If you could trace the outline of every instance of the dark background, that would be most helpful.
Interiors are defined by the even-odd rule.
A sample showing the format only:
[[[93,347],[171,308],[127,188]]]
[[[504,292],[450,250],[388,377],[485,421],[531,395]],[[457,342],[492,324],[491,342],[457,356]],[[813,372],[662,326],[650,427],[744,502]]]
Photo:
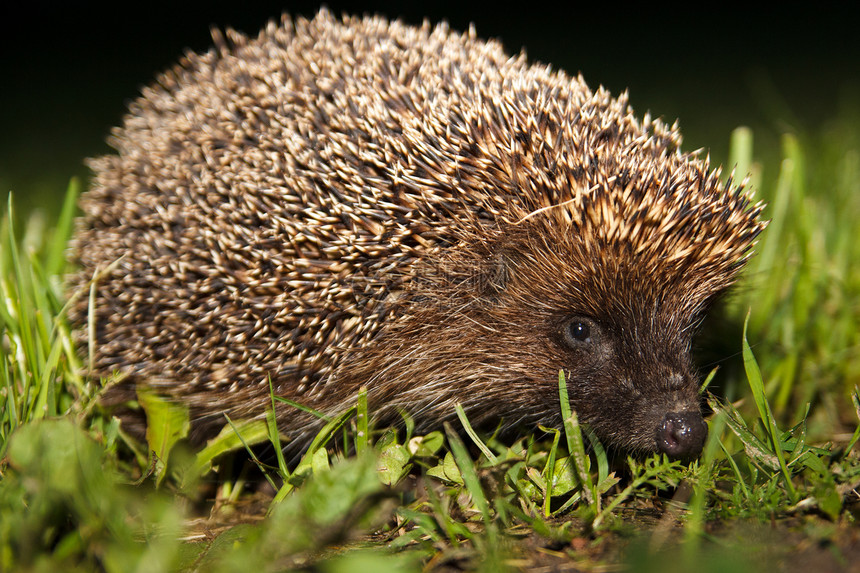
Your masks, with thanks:
[[[729,134],[736,125],[753,125],[760,148],[773,147],[781,131],[814,132],[846,105],[856,108],[860,92],[860,18],[855,9],[818,3],[759,12],[740,7],[679,9],[648,2],[633,8],[591,1],[555,11],[539,3],[523,3],[517,11],[502,10],[499,4],[479,5],[440,1],[429,5],[376,2],[327,2],[333,12],[377,13],[415,23],[445,19],[456,29],[464,29],[473,21],[480,36],[499,38],[511,54],[525,47],[530,60],[544,62],[572,73],[581,72],[592,87],[602,84],[616,94],[629,87],[632,104],[640,116],[647,110],[670,121],[680,117],[687,150],[706,147],[718,162],[726,159]],[[21,6],[0,8],[0,194],[15,189],[18,204],[24,209],[40,204],[52,212],[71,175],[87,176],[83,158],[110,151],[104,141],[110,127],[120,122],[127,104],[158,72],[173,64],[184,50],[204,51],[211,45],[209,26],[233,27],[252,35],[283,11],[312,17],[319,2],[233,2],[153,2],[81,6],[37,1]]]

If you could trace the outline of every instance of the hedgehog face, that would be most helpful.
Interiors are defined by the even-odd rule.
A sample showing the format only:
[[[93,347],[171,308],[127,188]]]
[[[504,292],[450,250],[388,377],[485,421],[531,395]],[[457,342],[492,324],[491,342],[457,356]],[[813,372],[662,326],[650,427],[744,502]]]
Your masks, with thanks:
[[[618,317],[604,316],[598,319],[575,314],[563,322],[555,338],[568,380],[572,405],[584,421],[590,424],[599,436],[608,443],[622,445],[632,451],[661,451],[673,457],[689,457],[698,455],[703,445],[707,429],[700,412],[696,378],[689,360],[689,342],[667,327],[656,326],[660,320],[642,320],[632,324]]]
[[[492,296],[483,295],[485,309],[470,319],[485,326],[489,334],[484,352],[509,358],[508,374],[524,397],[500,396],[510,407],[514,419],[522,417],[521,410],[533,411],[537,422],[546,424],[551,413],[557,411],[558,397],[554,384],[559,368],[565,371],[572,406],[606,443],[634,451],[662,451],[674,457],[693,457],[701,451],[707,431],[700,411],[699,384],[690,355],[692,333],[708,300],[690,296],[696,285],[675,281],[666,269],[644,265],[627,255],[631,250],[624,245],[603,245],[598,258],[587,255],[592,245],[584,242],[566,225],[536,222],[511,230],[489,259],[497,262],[491,273]],[[526,348],[531,357],[520,356]],[[555,236],[555,243],[546,240]]]

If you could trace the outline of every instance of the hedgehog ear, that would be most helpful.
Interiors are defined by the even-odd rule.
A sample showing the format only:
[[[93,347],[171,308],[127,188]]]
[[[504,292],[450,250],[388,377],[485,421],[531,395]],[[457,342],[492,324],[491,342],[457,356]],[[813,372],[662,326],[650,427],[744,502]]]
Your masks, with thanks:
[[[501,293],[506,289],[511,276],[512,266],[510,258],[504,250],[491,255],[483,261],[479,268],[479,275],[476,282],[481,295],[488,297],[493,297]]]

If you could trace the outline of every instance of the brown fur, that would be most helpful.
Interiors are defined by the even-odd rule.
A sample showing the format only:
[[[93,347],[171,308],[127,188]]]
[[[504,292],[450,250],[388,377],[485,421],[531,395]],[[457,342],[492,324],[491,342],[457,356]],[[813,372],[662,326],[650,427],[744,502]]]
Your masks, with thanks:
[[[558,424],[557,371],[567,371],[573,406],[604,440],[630,449],[654,450],[654,427],[666,412],[698,410],[697,379],[689,355],[692,332],[711,299],[734,281],[763,225],[740,187],[722,183],[704,160],[681,152],[679,131],[656,120],[635,118],[623,97],[589,89],[582,80],[506,55],[498,44],[426,24],[419,28],[375,18],[337,20],[324,10],[316,18],[271,24],[257,39],[215,33],[216,50],[186,57],[144,91],[110,141],[119,153],[92,161],[96,181],[81,202],[84,212],[74,241],[75,287],[85,285],[96,271],[123,257],[117,268],[99,281],[96,302],[96,374],[127,373],[128,383],[147,383],[191,405],[200,438],[223,424],[223,412],[235,419],[262,416],[269,401],[269,377],[277,393],[330,413],[346,407],[365,384],[378,417],[393,420],[401,406],[414,414],[422,428],[438,427],[460,401],[475,423]],[[308,417],[284,406],[278,413],[282,428],[302,440],[316,428]],[[584,344],[564,336],[571,319],[590,326],[592,337]],[[86,319],[84,302],[73,313],[79,325]]]

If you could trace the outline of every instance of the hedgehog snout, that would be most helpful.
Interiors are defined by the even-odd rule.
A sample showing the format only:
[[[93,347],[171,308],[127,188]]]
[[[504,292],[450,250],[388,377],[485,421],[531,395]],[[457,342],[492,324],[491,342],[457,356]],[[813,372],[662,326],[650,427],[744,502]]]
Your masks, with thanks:
[[[666,415],[656,429],[657,450],[673,458],[692,458],[697,456],[701,453],[708,430],[708,428],[699,411],[688,411],[684,412],[671,412]]]

